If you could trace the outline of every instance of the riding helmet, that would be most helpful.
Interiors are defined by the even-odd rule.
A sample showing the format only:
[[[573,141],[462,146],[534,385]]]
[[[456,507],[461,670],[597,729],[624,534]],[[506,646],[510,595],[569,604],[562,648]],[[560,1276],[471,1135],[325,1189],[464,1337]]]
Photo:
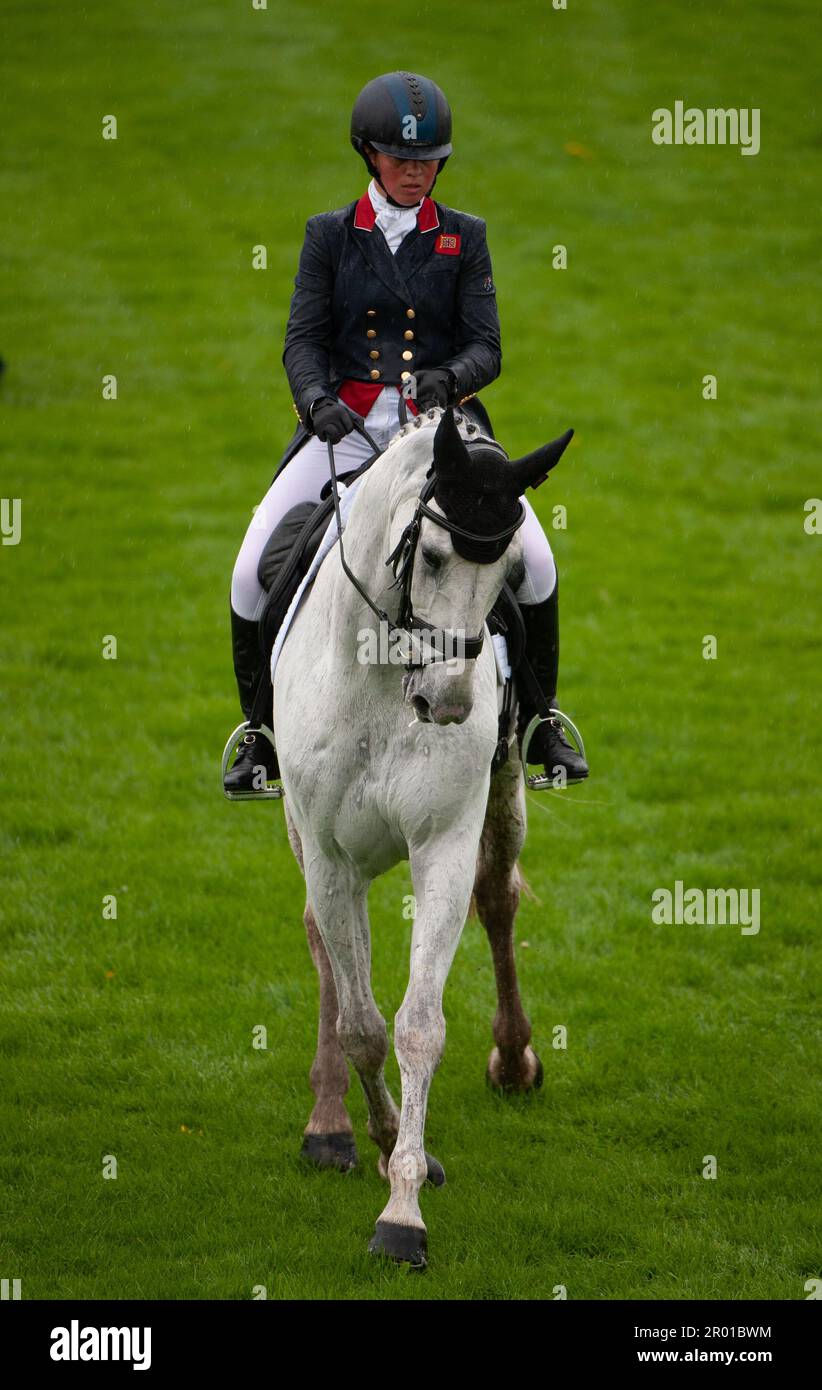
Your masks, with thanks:
[[[364,87],[357,98],[352,113],[350,138],[353,146],[362,157],[371,175],[378,179],[377,171],[364,150],[366,142],[382,153],[403,159],[438,159],[438,175],[452,151],[452,120],[450,107],[442,90],[430,78],[404,71],[397,71],[376,77]]]

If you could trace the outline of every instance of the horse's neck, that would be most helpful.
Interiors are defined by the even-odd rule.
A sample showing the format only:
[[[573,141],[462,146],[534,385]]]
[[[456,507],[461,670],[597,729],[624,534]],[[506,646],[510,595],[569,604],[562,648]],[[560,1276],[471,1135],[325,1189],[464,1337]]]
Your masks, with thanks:
[[[398,605],[398,591],[390,588],[394,583],[393,571],[385,562],[391,550],[391,515],[404,499],[418,497],[425,475],[424,460],[402,449],[403,459],[392,448],[372,464],[360,481],[343,534],[343,544],[346,563],[375,604],[394,618]],[[338,546],[329,557],[330,600],[333,622],[332,631],[344,641],[350,641],[351,631],[362,626],[364,618],[371,627],[379,621],[343,570]]]

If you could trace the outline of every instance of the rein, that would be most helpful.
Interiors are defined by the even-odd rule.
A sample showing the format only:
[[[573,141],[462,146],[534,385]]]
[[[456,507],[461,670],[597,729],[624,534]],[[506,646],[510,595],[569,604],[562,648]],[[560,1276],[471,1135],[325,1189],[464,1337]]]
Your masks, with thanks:
[[[408,640],[408,648],[402,652],[406,671],[419,670],[435,661],[449,660],[448,649],[454,654],[455,635],[452,631],[433,627],[419,620],[413,612],[411,594],[414,561],[423,517],[429,518],[449,532],[473,543],[479,547],[495,545],[510,539],[524,522],[526,513],[521,499],[519,517],[512,525],[493,535],[478,535],[461,527],[427,505],[434,492],[436,477],[429,476],[421,491],[413,518],[404,529],[397,545],[384,563],[393,567],[395,586],[400,586],[400,605],[396,623],[371,598],[348,565],[344,554],[337,477],[332,443],[328,440],[328,451],[332,493],[337,524],[341,565],[346,575],[379,620],[386,624],[390,634],[397,633]],[[484,629],[475,637],[461,639],[459,654],[468,660],[476,660],[483,648]],[[427,632],[435,653],[427,661],[422,659],[419,639],[415,643],[414,632]],[[354,427],[372,447],[376,455],[381,453],[363,425],[356,422]],[[477,443],[496,445],[503,457],[507,457],[495,440],[470,441],[467,447]]]

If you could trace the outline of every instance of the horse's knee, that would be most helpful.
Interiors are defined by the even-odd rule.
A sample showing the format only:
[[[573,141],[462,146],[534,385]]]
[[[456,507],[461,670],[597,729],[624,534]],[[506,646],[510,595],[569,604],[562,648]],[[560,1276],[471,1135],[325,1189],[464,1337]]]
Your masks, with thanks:
[[[360,1071],[374,1072],[383,1065],[388,1055],[389,1045],[387,1027],[384,1020],[375,1007],[360,1010],[351,1008],[341,1012],[337,1021],[337,1035],[343,1051]]]
[[[484,924],[493,926],[498,919],[506,923],[511,923],[517,912],[520,900],[520,883],[518,874],[507,866],[483,865],[477,877],[474,888],[474,894],[479,914]]]
[[[418,1003],[409,1006],[404,1004],[396,1015],[394,1034],[394,1047],[400,1065],[416,1066],[434,1071],[438,1065],[444,1051],[446,1031],[445,1018],[440,1005],[422,1005]]]

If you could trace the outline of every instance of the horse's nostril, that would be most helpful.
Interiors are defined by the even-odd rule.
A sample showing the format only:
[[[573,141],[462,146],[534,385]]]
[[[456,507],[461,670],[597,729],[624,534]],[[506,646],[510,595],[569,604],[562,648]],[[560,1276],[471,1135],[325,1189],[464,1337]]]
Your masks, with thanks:
[[[432,719],[430,706],[428,701],[423,695],[414,695],[412,698],[412,705],[418,718],[422,721],[431,722]]]

